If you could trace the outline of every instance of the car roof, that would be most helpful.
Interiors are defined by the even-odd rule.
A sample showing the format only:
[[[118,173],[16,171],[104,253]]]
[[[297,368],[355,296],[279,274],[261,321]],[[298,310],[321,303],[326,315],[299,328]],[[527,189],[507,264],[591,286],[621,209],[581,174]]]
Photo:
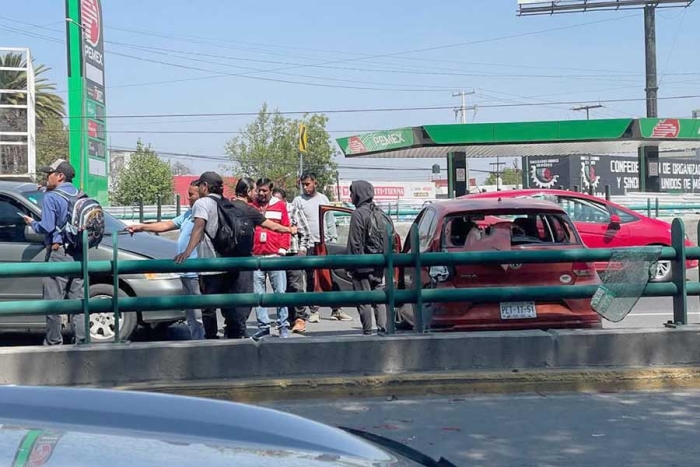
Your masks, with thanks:
[[[394,456],[377,446],[339,429],[287,413],[249,405],[205,399],[132,391],[75,388],[4,386],[0,388],[0,444],[7,444],[7,438],[16,439],[24,430],[41,430],[63,439],[60,444],[55,443],[52,459],[71,459],[66,466],[99,452],[100,456],[87,464],[99,466],[120,465],[110,444],[121,443],[121,449],[132,449],[131,456],[140,461],[129,465],[162,465],[158,461],[171,455],[173,450],[181,450],[180,455],[191,453],[194,459],[207,459],[204,465],[274,465],[279,467],[305,465],[314,458],[314,465],[388,465]],[[183,462],[176,465],[202,465],[195,462]]]
[[[443,215],[459,212],[478,212],[500,210],[530,210],[561,213],[566,213],[558,204],[549,201],[527,198],[494,197],[484,198],[460,198],[431,204],[424,209],[434,209]]]
[[[500,196],[509,197],[511,198],[517,196],[531,196],[537,194],[544,194],[558,196],[564,196],[575,197],[599,201],[603,201],[601,198],[584,193],[574,191],[554,189],[520,189],[518,190],[508,190],[492,192],[470,194],[459,197],[459,199],[465,199],[469,198],[476,199],[485,199],[496,198]]]
[[[0,190],[8,192],[21,192],[33,190],[37,190],[37,183],[21,182],[5,180],[0,179]]]

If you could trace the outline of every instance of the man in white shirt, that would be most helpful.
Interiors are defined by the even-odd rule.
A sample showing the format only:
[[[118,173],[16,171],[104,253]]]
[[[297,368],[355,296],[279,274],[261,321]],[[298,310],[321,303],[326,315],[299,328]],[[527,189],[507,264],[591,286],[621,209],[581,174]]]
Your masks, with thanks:
[[[329,199],[323,194],[317,191],[318,184],[316,175],[311,172],[306,172],[301,176],[300,180],[302,188],[302,194],[296,197],[293,202],[294,206],[301,210],[307,218],[311,237],[313,244],[320,242],[320,207],[330,205]],[[338,238],[335,222],[325,222],[326,231],[324,233],[325,240],[330,243],[336,243]],[[342,321],[349,321],[353,319],[339,308],[333,308],[331,315],[331,319]],[[310,311],[308,323],[316,323],[320,322],[319,306],[309,306]],[[307,292],[314,292],[314,270],[308,270],[306,274],[306,288]],[[310,256],[314,254],[314,248],[310,247],[306,254]]]

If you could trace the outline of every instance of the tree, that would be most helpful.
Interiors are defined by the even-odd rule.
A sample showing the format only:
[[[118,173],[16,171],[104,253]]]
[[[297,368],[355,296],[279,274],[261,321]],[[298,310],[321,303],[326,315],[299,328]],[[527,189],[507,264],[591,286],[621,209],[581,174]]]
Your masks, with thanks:
[[[61,119],[56,117],[52,117],[44,121],[37,131],[36,152],[36,166],[49,165],[59,158],[68,159],[69,149],[68,132]]]
[[[264,103],[256,119],[245,128],[241,136],[234,138],[227,143],[225,150],[234,165],[230,168],[237,176],[249,176],[255,180],[265,177],[271,179],[276,185],[284,188],[292,194],[298,192],[298,183],[300,163],[298,152],[298,140],[299,124],[303,122],[307,125],[308,143],[308,151],[303,157],[303,170],[316,172],[320,188],[330,194],[335,180],[336,165],[333,160],[335,151],[326,128],[328,118],[324,115],[305,115],[302,120],[287,119],[277,111],[270,113]]]
[[[521,171],[514,168],[505,168],[500,175],[501,180],[500,183],[502,185],[520,185],[522,182],[522,178]],[[496,185],[497,181],[496,174],[492,172],[487,178],[484,183],[486,185]]]
[[[171,169],[168,163],[160,159],[150,146],[145,146],[139,139],[135,153],[131,157],[128,165],[116,175],[117,179],[111,201],[116,205],[133,205],[142,200],[145,205],[157,204],[159,196],[163,204],[171,204],[173,196],[173,182]]]
[[[37,123],[41,124],[52,118],[59,118],[65,116],[65,105],[63,99],[54,93],[56,84],[50,82],[42,75],[51,69],[42,64],[34,67],[36,102],[36,115]],[[27,76],[24,71],[0,70],[0,89],[22,90],[27,88]],[[9,53],[0,57],[0,67],[21,68],[27,66],[21,54]],[[4,94],[0,95],[0,104],[26,104],[27,98],[26,94],[22,93]]]
[[[172,165],[171,170],[173,175],[175,176],[188,175],[192,173],[192,172],[189,166],[181,162],[176,162]]]

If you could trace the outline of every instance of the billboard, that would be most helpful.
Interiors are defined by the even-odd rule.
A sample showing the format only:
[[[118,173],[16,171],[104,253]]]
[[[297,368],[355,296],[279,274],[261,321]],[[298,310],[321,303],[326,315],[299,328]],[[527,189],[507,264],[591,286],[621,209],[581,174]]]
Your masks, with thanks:
[[[101,0],[66,0],[66,5],[68,36],[68,53],[70,152],[70,161],[76,171],[76,185],[104,204],[108,204],[108,151],[107,147],[104,43],[103,18]]]
[[[399,200],[427,200],[436,198],[436,187],[434,183],[428,181],[424,182],[401,182],[379,181],[371,181],[372,185],[374,186],[375,194],[374,200],[378,202],[395,202]],[[352,182],[341,180],[339,184],[340,188],[340,201],[350,202],[350,193],[349,188]]]
[[[610,186],[611,195],[621,195],[639,191],[639,163],[637,157],[629,156],[584,155],[565,157],[535,157],[523,158],[523,166],[528,168],[528,188],[551,189],[572,189],[577,185],[581,191],[588,192],[590,186],[595,195],[604,196],[606,185]],[[696,158],[678,158],[660,158],[658,166],[658,174],[660,181],[660,191],[665,192],[678,192],[691,193],[700,192],[700,160]]]

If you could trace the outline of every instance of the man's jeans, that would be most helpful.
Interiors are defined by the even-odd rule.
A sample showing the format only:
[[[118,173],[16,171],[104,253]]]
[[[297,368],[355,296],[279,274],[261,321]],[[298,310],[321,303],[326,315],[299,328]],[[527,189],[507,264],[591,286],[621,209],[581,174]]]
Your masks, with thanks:
[[[377,324],[377,328],[379,332],[385,332],[387,325],[387,315],[386,306],[380,303],[371,305],[367,304],[358,304],[357,307],[362,324],[363,334],[368,335],[372,334],[372,317],[373,311]],[[352,282],[353,280],[353,287],[355,291],[384,291],[383,279],[383,273],[374,273],[365,274],[353,273]]]
[[[83,299],[83,281],[82,277],[74,277],[55,276],[42,278],[43,298],[45,300]],[[63,343],[62,332],[62,315],[46,315],[46,333],[44,345],[60,345]],[[63,248],[51,251],[46,261],[50,263],[80,261],[80,254],[71,254],[66,252]],[[83,343],[85,339],[84,314],[74,314],[71,321],[75,337],[75,343]]]
[[[284,294],[286,291],[286,275],[285,271],[264,271],[256,270],[254,273],[254,293],[263,295],[266,291],[266,279],[269,277],[273,292],[279,294]],[[259,329],[265,329],[270,328],[270,320],[267,308],[263,307],[256,307],[255,310]],[[288,311],[287,307],[279,307],[277,310],[277,324],[281,327],[289,327],[288,316]]]
[[[205,334],[201,309],[186,309],[185,314],[190,334],[192,340],[201,340],[205,338]],[[199,280],[198,276],[190,277],[181,276],[182,287],[184,295],[201,295]]]

